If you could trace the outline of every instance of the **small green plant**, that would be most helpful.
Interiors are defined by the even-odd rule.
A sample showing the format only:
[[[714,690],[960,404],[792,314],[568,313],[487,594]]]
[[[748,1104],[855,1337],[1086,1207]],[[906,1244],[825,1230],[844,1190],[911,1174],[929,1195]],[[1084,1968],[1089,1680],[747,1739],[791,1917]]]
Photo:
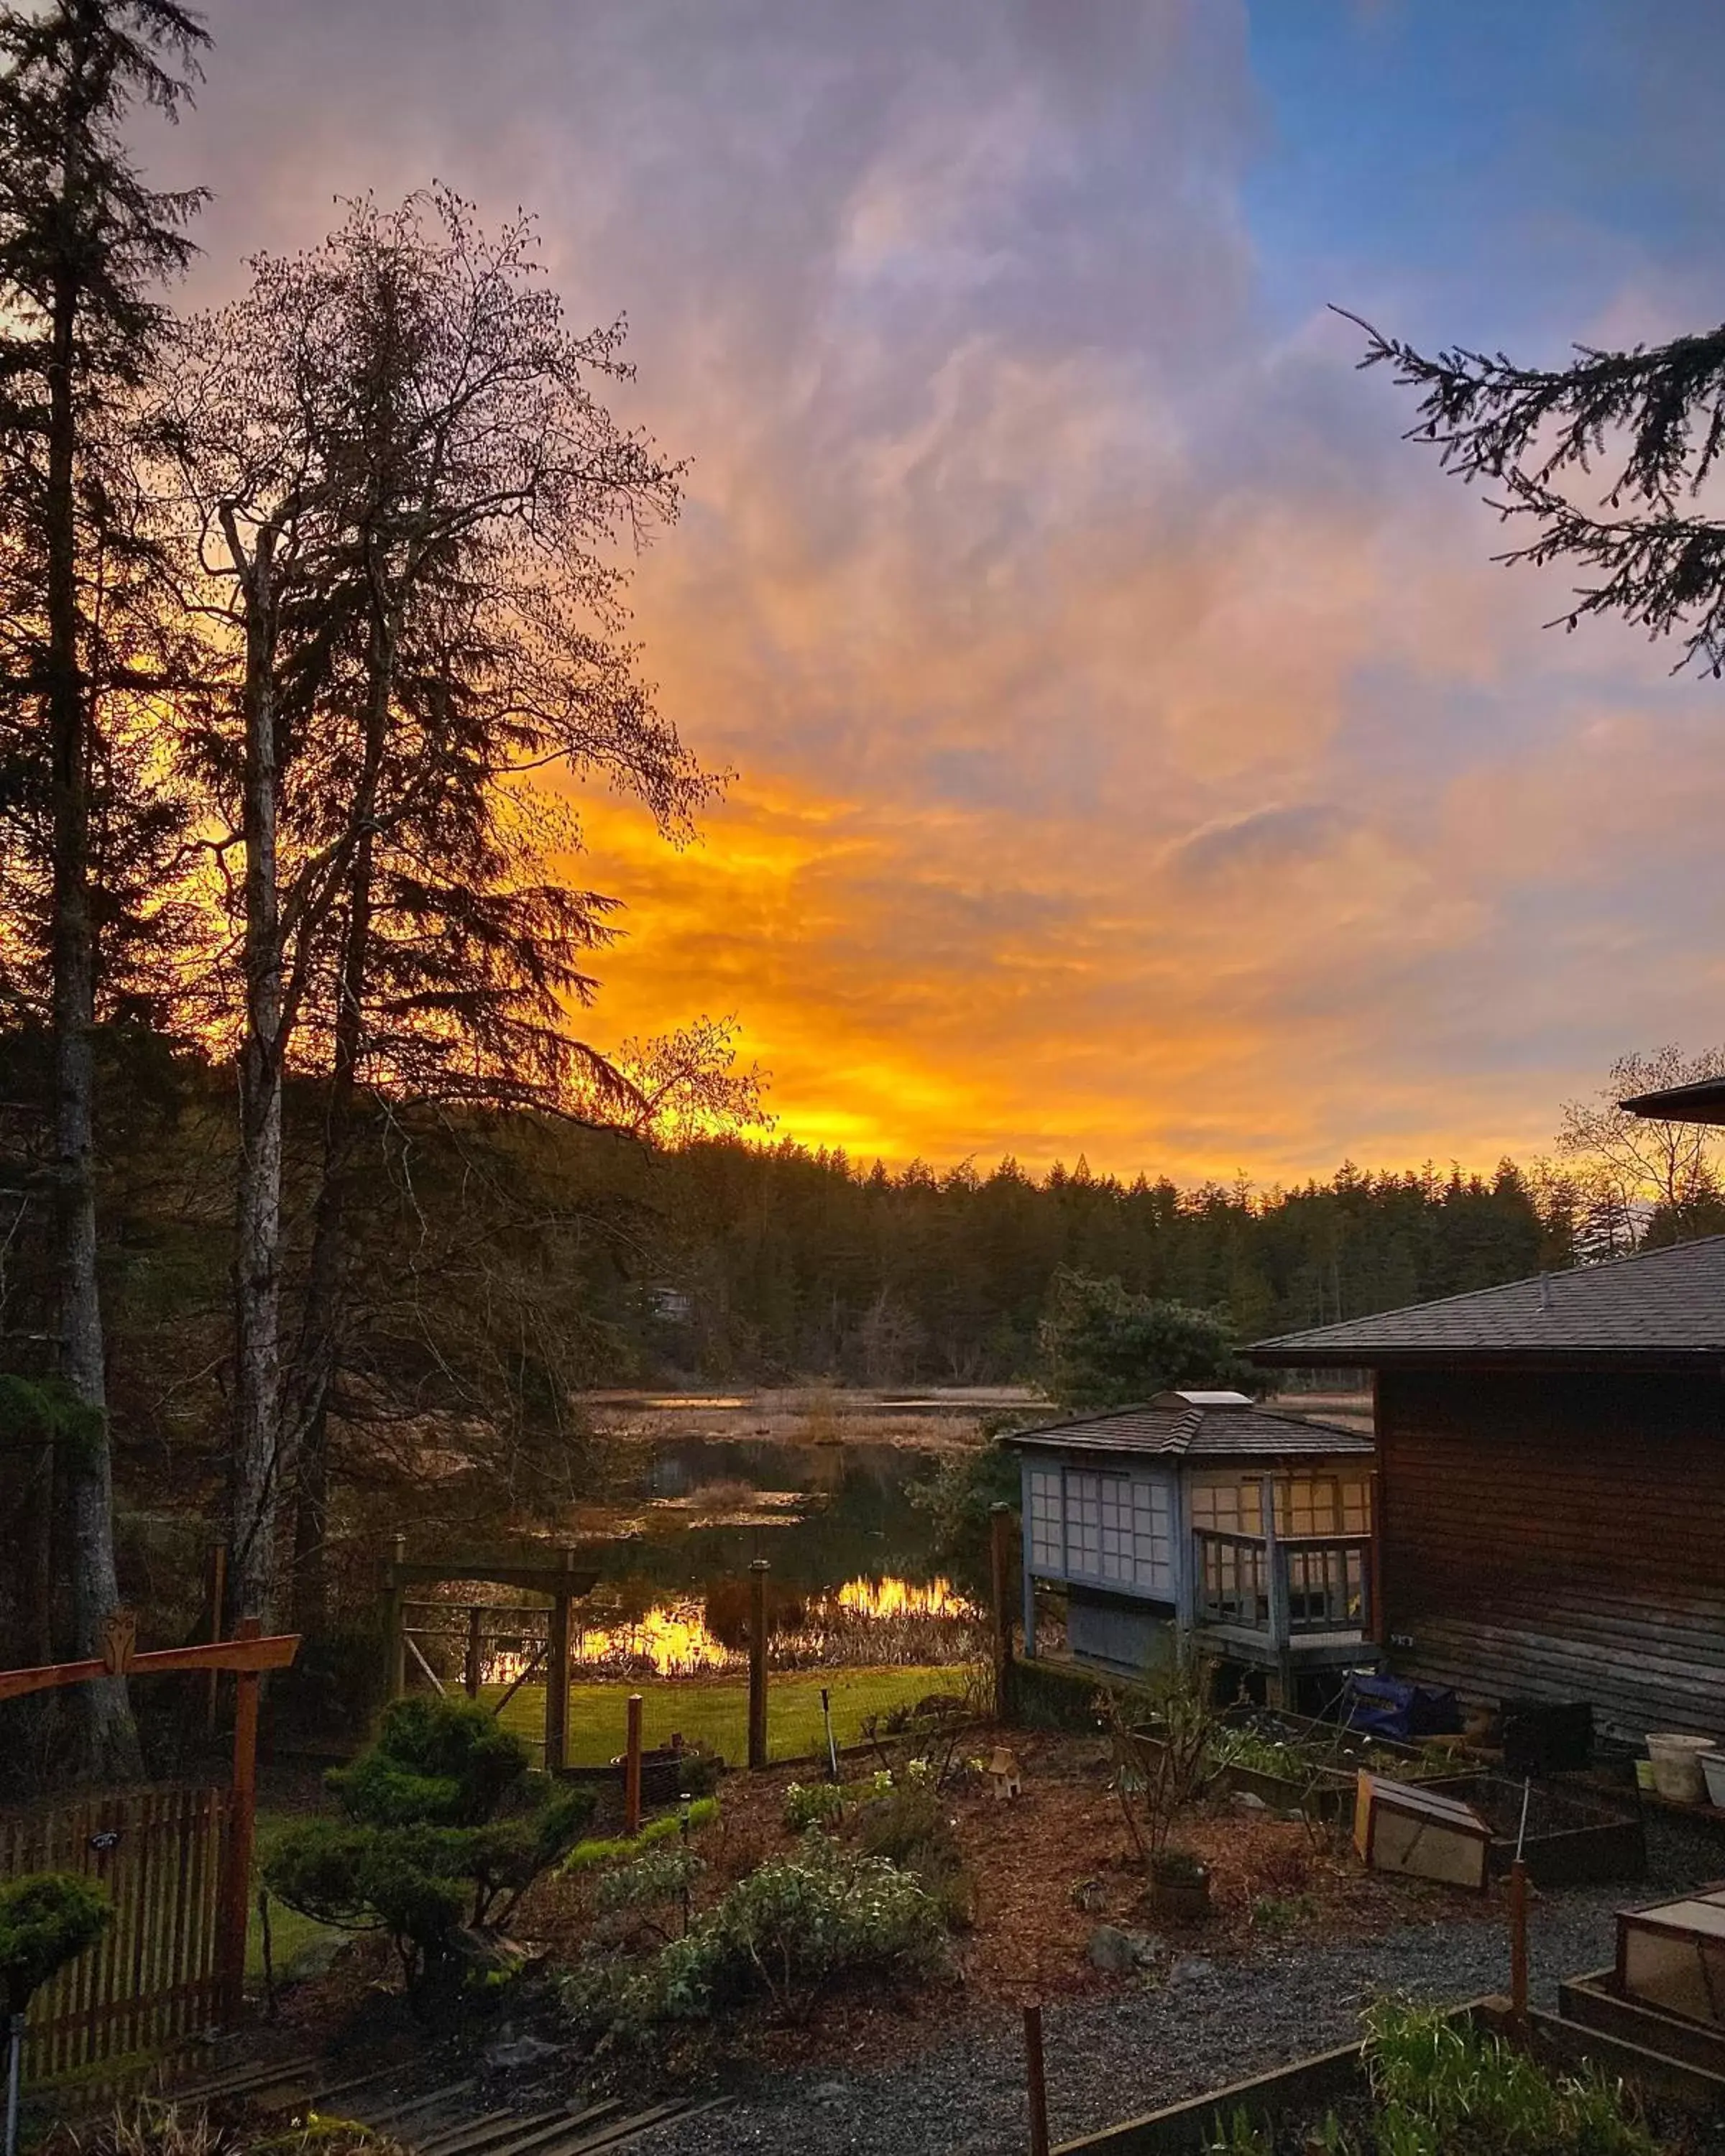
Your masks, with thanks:
[[[1265,1893],[1255,1897],[1250,1906],[1250,1920],[1253,1929],[1271,1937],[1283,1937],[1296,1930],[1313,1916],[1317,1906],[1312,1897],[1302,1893],[1286,1897]]]
[[[23,2015],[35,1992],[95,1943],[111,1920],[112,1910],[108,1897],[94,1881],[76,1874],[42,1873],[23,1876],[0,1885],[0,1991],[9,2015]]]
[[[352,1929],[380,1928],[389,1934],[409,1987],[470,1971],[485,1929],[506,1925],[521,1897],[540,1873],[563,1860],[593,1809],[592,1792],[577,1787],[556,1792],[531,1769],[526,1750],[480,1707],[462,1700],[411,1698],[396,1702],[385,1712],[374,1745],[352,1766],[327,1778],[349,1818],[311,1820],[282,1835],[264,1865],[264,1883],[287,1906],[326,1923]]]
[[[573,1874],[633,1859],[660,1844],[680,1839],[684,1828],[681,1811],[664,1815],[646,1823],[635,1837],[588,1838],[578,1842],[562,1861],[564,1873]],[[688,1808],[689,1830],[697,1832],[716,1821],[721,1814],[718,1799],[708,1797],[696,1799]]]
[[[1196,1886],[1201,1884],[1206,1875],[1206,1867],[1194,1852],[1182,1847],[1168,1845],[1157,1851],[1153,1861],[1155,1876],[1159,1884],[1173,1887]]]
[[[1236,2107],[1224,2121],[1219,2112],[1214,2117],[1209,2137],[1204,2143],[1204,2156],[1274,2156],[1274,2138],[1267,2127],[1253,2119],[1243,2107]]]
[[[837,1821],[842,1815],[845,1793],[839,1784],[830,1783],[804,1784],[793,1781],[786,1789],[782,1812],[783,1823],[788,1831],[801,1834],[813,1825],[825,1825]]]

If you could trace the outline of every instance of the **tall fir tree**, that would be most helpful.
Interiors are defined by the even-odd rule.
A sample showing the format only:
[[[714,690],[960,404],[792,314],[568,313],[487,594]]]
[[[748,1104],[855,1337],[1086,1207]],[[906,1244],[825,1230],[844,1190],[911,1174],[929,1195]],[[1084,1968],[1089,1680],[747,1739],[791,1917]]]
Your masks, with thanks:
[[[63,1449],[59,1466],[69,1530],[73,1647],[92,1651],[104,1614],[118,1603],[94,1173],[99,893],[92,875],[92,781],[102,762],[96,717],[115,660],[103,621],[115,569],[136,564],[128,468],[127,408],[156,363],[167,327],[159,290],[193,251],[186,230],[201,194],[153,191],[143,181],[127,141],[128,117],[141,102],[172,118],[187,100],[208,38],[198,18],[170,0],[51,0],[48,6],[0,11],[0,542],[6,579],[5,762],[14,790],[38,788],[46,805],[51,1024],[54,1045],[54,1181],[60,1375],[86,1414],[79,1443]],[[137,1745],[123,1683],[112,1680],[84,1688],[85,1766],[95,1774],[136,1769]]]

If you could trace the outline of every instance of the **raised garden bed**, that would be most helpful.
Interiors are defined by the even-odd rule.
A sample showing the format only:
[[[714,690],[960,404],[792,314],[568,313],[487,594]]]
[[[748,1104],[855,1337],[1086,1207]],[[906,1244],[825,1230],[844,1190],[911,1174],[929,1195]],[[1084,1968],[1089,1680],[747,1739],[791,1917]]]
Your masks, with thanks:
[[[1523,1855],[1530,1879],[1541,1887],[1606,1882],[1640,1877],[1645,1871],[1645,1833],[1639,1811],[1617,1807],[1599,1798],[1536,1784],[1530,1793]],[[1470,1804],[1485,1818],[1493,1834],[1487,1861],[1493,1875],[1507,1874],[1514,1859],[1522,1802],[1523,1784],[1504,1775],[1481,1774],[1442,1783],[1443,1793]]]
[[[1615,1969],[1607,1969],[1563,1981],[1559,1987],[1559,2010],[1566,2021],[1685,2062],[1725,2079],[1725,2032],[1624,1995],[1619,1987]]]
[[[1417,1746],[1287,1713],[1254,1708],[1229,1717],[1221,1742],[1223,1752],[1211,1786],[1227,1794],[1250,1794],[1278,1812],[1329,1822],[1345,1817],[1353,1804],[1358,1773],[1361,1768],[1447,1789],[1458,1773],[1472,1773],[1471,1763]]]
[[[1330,2108],[1341,2111],[1367,2102],[1369,2085],[1363,2041],[1311,2056],[1276,2071],[1253,2077],[1057,2145],[1052,2156],[1195,2156],[1236,2124],[1261,2131],[1280,2149]],[[1486,1997],[1454,2009],[1454,2019],[1505,2037],[1528,2051],[1541,2065],[1572,2072],[1592,2066],[1609,2082],[1620,2082],[1658,2107],[1705,2117],[1725,2113],[1725,2077],[1697,2066],[1660,2056],[1603,2030],[1579,2029],[1541,2011],[1530,2014],[1525,2032],[1515,2031],[1506,2000]]]

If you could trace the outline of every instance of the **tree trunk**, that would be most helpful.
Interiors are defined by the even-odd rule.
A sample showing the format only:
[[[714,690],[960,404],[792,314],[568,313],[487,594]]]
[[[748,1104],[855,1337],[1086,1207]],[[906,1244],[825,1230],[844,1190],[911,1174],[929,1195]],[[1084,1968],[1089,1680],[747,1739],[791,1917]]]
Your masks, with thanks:
[[[296,1497],[295,1599],[295,1622],[305,1632],[320,1630],[328,1620],[327,1538],[329,1487],[327,1432],[330,1399],[339,1358],[341,1308],[347,1258],[347,1213],[355,1141],[374,898],[376,798],[387,740],[393,680],[393,638],[386,624],[374,627],[364,761],[356,808],[357,838],[349,875],[347,912],[340,967],[322,1171],[290,1389]]]
[[[90,900],[89,709],[80,650],[75,487],[77,420],[72,380],[80,288],[69,270],[59,279],[54,306],[45,517],[48,694],[53,820],[52,993],[54,1062],[60,1368],[76,1399],[92,1412],[92,1427],[67,1450],[64,1480],[68,1504],[74,1652],[84,1656],[97,1652],[102,1620],[119,1606],[94,1182],[95,960]],[[105,1678],[80,1688],[83,1769],[97,1779],[134,1777],[142,1769],[125,1681]],[[69,198],[78,187],[76,153],[68,152],[64,189]]]
[[[267,531],[259,538],[247,582],[244,788],[245,1029],[239,1062],[240,1152],[237,1193],[236,1302],[236,1424],[231,1465],[229,1593],[233,1615],[268,1620],[274,1596],[276,1526],[281,1498],[280,1328],[283,1098],[282,1035],[284,971],[277,855],[279,796],[273,627],[275,606],[272,536]],[[229,531],[230,545],[239,556],[237,532]]]

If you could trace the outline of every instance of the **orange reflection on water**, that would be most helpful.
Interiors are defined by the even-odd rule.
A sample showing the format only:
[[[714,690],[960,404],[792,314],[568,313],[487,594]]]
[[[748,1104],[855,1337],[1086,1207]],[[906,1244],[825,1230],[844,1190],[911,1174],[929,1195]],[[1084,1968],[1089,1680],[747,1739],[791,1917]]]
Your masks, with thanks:
[[[624,1660],[633,1664],[647,1661],[660,1676],[680,1676],[727,1667],[742,1659],[709,1633],[698,1603],[681,1601],[650,1607],[639,1620],[608,1627],[582,1628],[572,1645],[572,1661],[588,1666]]]
[[[971,1606],[945,1577],[938,1577],[926,1584],[913,1584],[895,1577],[859,1578],[849,1582],[839,1588],[835,1599],[842,1609],[873,1619],[911,1616],[968,1618],[975,1614]]]

